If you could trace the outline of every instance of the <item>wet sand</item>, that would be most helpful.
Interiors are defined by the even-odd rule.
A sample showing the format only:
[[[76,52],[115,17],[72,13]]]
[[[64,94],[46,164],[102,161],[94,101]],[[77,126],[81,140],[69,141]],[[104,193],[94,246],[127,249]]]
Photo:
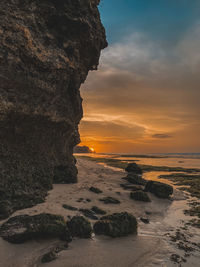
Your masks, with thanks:
[[[77,184],[69,185],[54,185],[54,189],[50,191],[45,203],[40,204],[35,207],[15,212],[12,216],[23,214],[28,214],[33,215],[43,212],[63,215],[67,220],[67,216],[81,215],[80,211],[68,211],[61,206],[65,204],[78,208],[85,208],[90,209],[93,205],[103,209],[109,213],[125,211],[129,212],[137,217],[139,224],[138,235],[121,238],[113,239],[106,237],[97,237],[93,236],[91,240],[85,240],[77,239],[69,244],[69,249],[60,253],[57,260],[47,264],[40,264],[40,257],[59,242],[58,240],[36,240],[20,245],[16,245],[10,244],[0,239],[0,266],[9,267],[49,266],[62,267],[106,267],[153,266],[179,266],[170,261],[170,255],[173,253],[179,253],[169,239],[168,235],[183,225],[182,221],[189,219],[183,214],[183,210],[187,202],[186,195],[182,192],[175,189],[173,200],[175,201],[158,199],[149,193],[152,203],[146,203],[134,201],[129,197],[129,191],[126,191],[120,187],[121,179],[125,174],[124,172],[116,169],[107,167],[100,164],[82,159],[78,159],[79,181]],[[100,197],[109,196],[114,197],[120,200],[122,204],[116,205],[106,205],[99,201]],[[200,257],[194,253],[182,266],[199,266]],[[91,185],[101,189],[103,193],[99,195],[89,191]],[[150,224],[145,224],[140,221],[140,217],[147,217],[146,212],[152,212],[148,216],[150,220]],[[199,230],[193,229],[195,237],[200,240],[200,235]],[[144,177],[147,179],[152,179],[152,175]],[[80,202],[77,202],[80,198],[84,199]],[[90,203],[85,199],[91,199]],[[92,223],[96,222],[91,220]]]

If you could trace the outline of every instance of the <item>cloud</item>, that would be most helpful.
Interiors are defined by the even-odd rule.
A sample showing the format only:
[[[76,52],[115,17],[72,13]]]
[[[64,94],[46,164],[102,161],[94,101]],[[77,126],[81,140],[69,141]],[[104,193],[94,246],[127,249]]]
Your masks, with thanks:
[[[88,137],[92,131],[97,135],[97,128],[102,135],[101,141],[105,135],[114,138],[118,131],[121,139],[130,137],[133,139],[152,142],[152,138],[158,141],[160,139],[165,140],[172,149],[179,149],[184,146],[184,142],[188,139],[187,150],[192,138],[193,140],[191,149],[200,150],[199,141],[197,138],[196,130],[200,134],[199,127],[195,126],[199,124],[200,104],[199,106],[200,92],[199,88],[200,80],[200,58],[199,54],[200,40],[200,24],[196,23],[175,45],[168,48],[141,33],[131,34],[127,37],[122,42],[113,44],[107,49],[102,54],[99,71],[91,73],[81,90],[83,97],[85,120],[81,127],[81,133]],[[177,139],[179,144],[178,148],[175,147]],[[164,133],[173,133],[173,136]],[[92,119],[93,123],[89,123]]]
[[[82,134],[83,139],[85,136],[88,138],[96,139],[105,141],[123,141],[124,139],[132,141],[142,137],[145,133],[145,128],[141,126],[139,126],[135,124],[125,124],[124,122],[116,121],[91,121],[83,120],[80,125],[80,129]]]
[[[168,134],[153,134],[152,136],[153,138],[157,138],[162,139],[171,138],[172,136]]]

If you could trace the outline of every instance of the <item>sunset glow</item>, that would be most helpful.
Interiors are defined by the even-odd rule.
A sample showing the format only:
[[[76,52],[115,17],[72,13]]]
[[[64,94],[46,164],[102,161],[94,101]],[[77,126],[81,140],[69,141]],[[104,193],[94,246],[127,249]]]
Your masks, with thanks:
[[[138,1],[127,1],[126,5],[120,1],[103,1],[101,7],[101,14],[103,22],[106,27],[109,44],[108,48],[103,51],[98,72],[91,73],[81,89],[81,93],[83,97],[84,117],[80,125],[81,140],[83,145],[94,146],[96,152],[131,152],[135,153],[162,152],[200,152],[200,125],[199,121],[200,107],[199,103],[200,95],[199,85],[200,81],[200,59],[199,55],[200,39],[200,30],[199,15],[200,5],[198,1],[165,1]],[[119,13],[121,18],[122,27],[119,21]],[[109,13],[112,7],[112,15]]]

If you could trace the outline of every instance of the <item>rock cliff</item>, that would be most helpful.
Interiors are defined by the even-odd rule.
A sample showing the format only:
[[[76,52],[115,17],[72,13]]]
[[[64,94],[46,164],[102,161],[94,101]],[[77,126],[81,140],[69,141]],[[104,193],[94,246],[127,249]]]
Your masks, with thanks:
[[[80,86],[85,80],[89,70],[97,69],[101,49],[107,46],[104,29],[101,23],[98,8],[99,0],[0,0],[0,7],[0,218],[6,217],[17,209],[28,207],[44,200],[48,190],[52,188],[52,183],[72,183],[77,181],[77,171],[73,154],[73,148],[79,141],[78,124],[82,116],[82,101],[79,90]]]

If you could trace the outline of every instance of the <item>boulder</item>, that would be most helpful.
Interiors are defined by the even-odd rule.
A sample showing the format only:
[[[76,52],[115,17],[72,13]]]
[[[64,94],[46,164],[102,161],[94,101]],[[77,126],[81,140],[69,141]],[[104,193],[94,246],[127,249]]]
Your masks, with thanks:
[[[160,198],[169,198],[169,196],[173,194],[173,187],[170,185],[163,183],[155,181],[148,181],[145,187],[145,191],[151,192],[152,193],[156,196]]]
[[[21,215],[13,217],[6,221],[0,228],[0,236],[5,240],[9,242],[19,244],[35,238],[42,238],[57,237],[62,240],[69,242],[71,241],[71,237],[68,228],[64,219],[62,216],[50,214],[43,213],[38,215],[31,216],[27,215]]]
[[[105,216],[102,217],[99,221],[94,224],[94,231],[96,235],[106,235],[112,237],[119,237],[126,236],[130,234],[136,234],[137,232],[137,222],[136,218],[132,215],[126,212],[121,212],[123,213],[115,213],[111,215]]]
[[[135,192],[131,192],[130,195],[131,198],[137,201],[150,202],[151,202],[151,201],[147,193],[143,191],[133,191]]]
[[[142,169],[135,163],[129,163],[127,167],[126,166],[125,171],[129,173],[130,172],[136,174],[142,175]]]
[[[71,220],[67,222],[67,225],[69,229],[72,236],[75,237],[86,238],[90,238],[92,233],[92,228],[90,222],[82,216],[74,216]]]

